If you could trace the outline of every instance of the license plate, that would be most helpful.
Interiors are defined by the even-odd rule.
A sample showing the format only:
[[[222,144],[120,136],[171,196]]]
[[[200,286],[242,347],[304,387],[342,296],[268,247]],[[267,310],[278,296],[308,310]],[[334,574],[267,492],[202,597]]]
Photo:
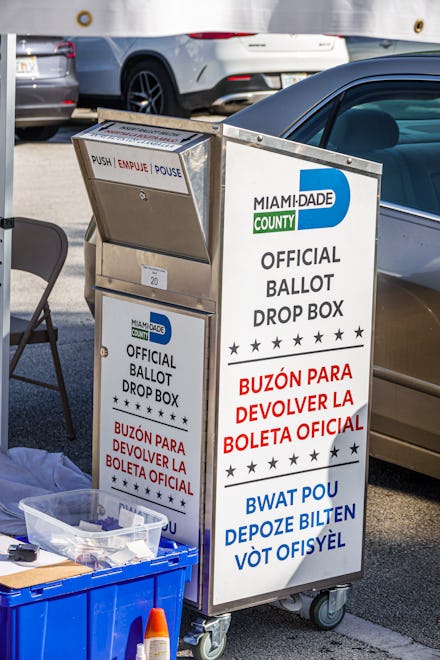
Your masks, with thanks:
[[[38,73],[38,66],[37,59],[34,55],[29,57],[16,57],[16,76],[36,76]]]
[[[284,73],[286,74],[281,74],[281,80],[283,89],[284,88],[296,83],[303,79],[307,77],[308,74],[304,73]]]

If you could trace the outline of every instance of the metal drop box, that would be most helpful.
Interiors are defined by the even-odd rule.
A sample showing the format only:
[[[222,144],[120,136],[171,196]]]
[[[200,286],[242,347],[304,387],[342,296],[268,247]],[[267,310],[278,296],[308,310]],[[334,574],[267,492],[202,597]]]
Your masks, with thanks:
[[[246,606],[276,600],[301,591],[344,585],[362,576],[374,292],[376,226],[380,165],[220,124],[100,110],[97,124],[72,139],[101,236],[97,242],[94,431],[94,479],[101,488],[129,493],[169,516],[168,537],[200,548],[199,570],[186,590],[185,599],[206,615],[220,615]]]

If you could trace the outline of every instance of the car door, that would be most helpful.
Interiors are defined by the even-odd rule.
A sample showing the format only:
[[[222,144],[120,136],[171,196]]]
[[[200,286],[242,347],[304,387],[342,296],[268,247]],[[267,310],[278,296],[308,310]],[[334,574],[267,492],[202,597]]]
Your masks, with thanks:
[[[125,53],[133,42],[134,38],[87,37],[86,37],[73,37],[76,49],[76,67],[80,90],[80,95],[94,97],[101,96],[118,97],[120,93],[120,86],[121,64]]]
[[[438,477],[440,473],[440,148],[440,82],[424,77],[419,79],[365,80],[343,91],[285,137],[289,139],[380,162],[383,167],[377,253],[377,285],[371,429],[371,453],[375,456]]]

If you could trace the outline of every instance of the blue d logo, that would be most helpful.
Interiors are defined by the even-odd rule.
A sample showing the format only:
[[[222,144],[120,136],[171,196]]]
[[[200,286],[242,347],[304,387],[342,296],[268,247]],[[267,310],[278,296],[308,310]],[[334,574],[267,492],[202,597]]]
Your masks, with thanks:
[[[171,325],[169,319],[165,315],[153,312],[150,312],[150,330],[149,337],[150,341],[163,345],[168,344],[171,338],[172,332]]]
[[[344,218],[348,210],[350,202],[350,190],[347,178],[343,172],[337,169],[329,168],[321,168],[319,169],[302,170],[300,173],[300,192],[317,191],[329,190],[333,192],[335,201],[331,207],[302,209],[298,210],[298,230],[333,227],[340,223]]]

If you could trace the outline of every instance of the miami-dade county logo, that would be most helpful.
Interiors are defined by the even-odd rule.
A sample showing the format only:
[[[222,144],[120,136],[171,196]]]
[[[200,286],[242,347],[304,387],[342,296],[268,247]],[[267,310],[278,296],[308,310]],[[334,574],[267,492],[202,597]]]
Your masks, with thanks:
[[[144,340],[164,345],[169,343],[172,335],[172,330],[170,321],[165,315],[150,311],[149,320],[144,321],[136,319],[132,319],[131,324],[131,337]]]
[[[347,178],[342,171],[332,168],[313,169],[301,170],[299,178],[299,192],[283,195],[268,195],[260,197],[254,197],[253,234],[261,234],[299,230],[334,227],[344,219],[350,204],[350,189]]]

